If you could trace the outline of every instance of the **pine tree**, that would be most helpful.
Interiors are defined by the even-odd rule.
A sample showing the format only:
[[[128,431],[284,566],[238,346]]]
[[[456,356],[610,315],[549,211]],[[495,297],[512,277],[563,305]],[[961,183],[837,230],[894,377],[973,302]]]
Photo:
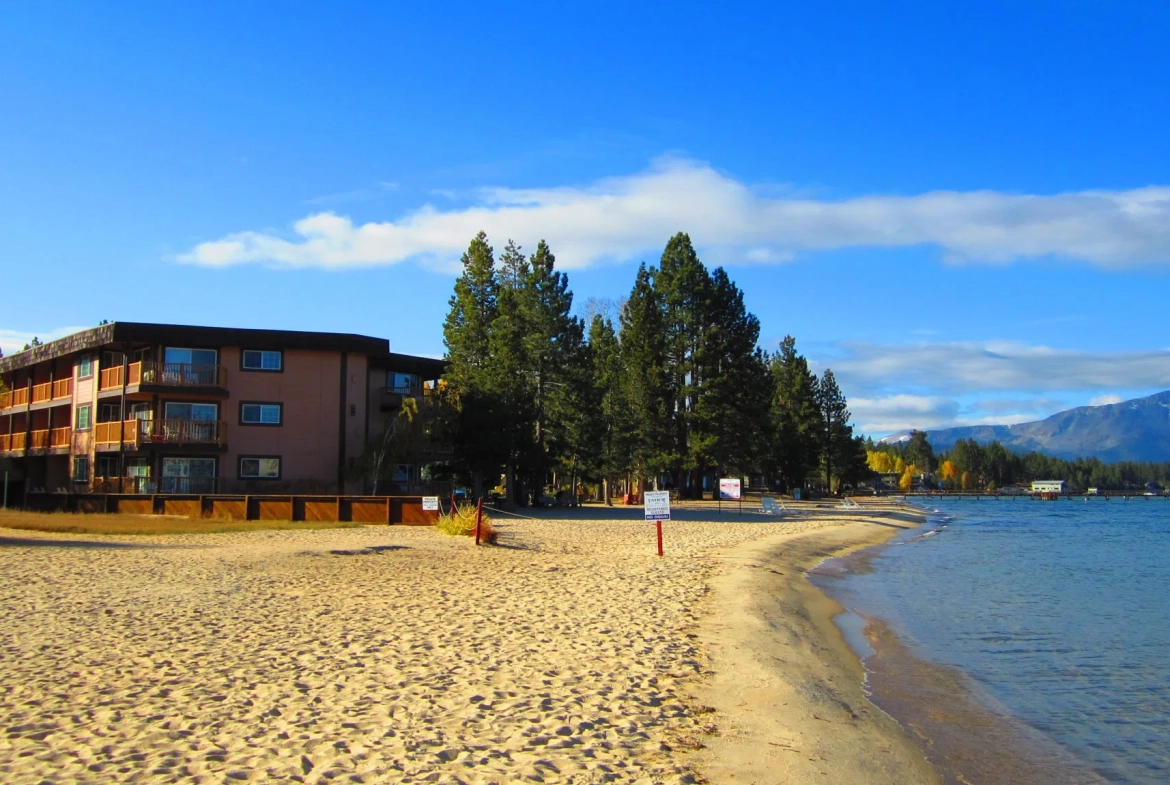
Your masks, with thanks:
[[[697,475],[700,466],[696,456],[691,454],[691,414],[696,406],[706,379],[699,362],[699,354],[706,335],[711,306],[710,278],[705,267],[699,259],[687,234],[678,232],[666,245],[654,283],[662,307],[662,322],[665,353],[664,364],[670,402],[668,410],[670,440],[668,466],[674,476],[674,484],[683,494],[698,493],[701,487],[697,476],[686,479],[687,474]]]
[[[775,438],[771,465],[780,475],[789,489],[804,487],[810,474],[819,462],[819,446],[821,426],[821,413],[816,400],[818,383],[815,375],[809,370],[807,360],[796,351],[796,340],[791,336],[786,336],[781,342],[779,351],[770,359],[773,380],[772,421]]]
[[[630,420],[630,469],[641,478],[663,471],[671,461],[672,437],[667,409],[675,403],[669,392],[666,375],[666,351],[660,299],[654,283],[656,270],[643,264],[638,269],[633,289],[621,315],[620,347],[622,370],[622,395],[629,408]]]
[[[631,464],[632,446],[631,441],[632,421],[631,412],[625,397],[621,348],[612,322],[598,313],[591,320],[589,339],[595,407],[591,410],[592,430],[597,440],[596,463],[592,468],[596,477],[603,482],[603,497],[606,504],[610,504],[615,479],[628,473],[633,468]]]
[[[702,337],[695,354],[694,375],[702,382],[693,389],[691,408],[688,412],[689,451],[693,462],[703,474],[709,468],[721,473],[746,474],[760,466],[765,443],[768,439],[769,407],[772,389],[766,358],[758,347],[759,321],[745,310],[742,292],[732,283],[724,270],[718,267],[710,277],[706,312],[703,316]]]
[[[494,432],[499,426],[499,408],[493,388],[492,326],[498,314],[499,287],[493,254],[485,233],[480,232],[471,242],[462,259],[463,273],[456,281],[444,327],[444,340],[448,365],[446,376],[457,411],[454,438],[457,456],[464,470],[470,474],[476,495],[481,495],[483,478],[497,473],[505,457]]]
[[[833,478],[840,475],[840,468],[848,463],[853,440],[852,429],[848,423],[850,416],[847,407],[847,403],[836,381],[831,369],[826,369],[817,386],[817,401],[821,415],[821,447],[826,486],[829,492],[833,491]],[[834,474],[835,465],[838,469],[838,473]]]

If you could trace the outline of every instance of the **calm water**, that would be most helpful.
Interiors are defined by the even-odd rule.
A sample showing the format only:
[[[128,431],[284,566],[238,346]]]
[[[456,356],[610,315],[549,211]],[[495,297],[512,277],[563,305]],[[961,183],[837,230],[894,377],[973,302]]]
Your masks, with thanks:
[[[902,535],[891,545],[852,562],[846,561],[844,578],[813,578],[854,612],[881,619],[913,656],[961,671],[970,678],[964,691],[980,704],[1014,716],[1017,727],[1062,755],[1111,782],[1170,783],[1170,500],[1141,498],[1129,501],[925,500],[936,511],[927,527]],[[857,647],[879,676],[882,658],[860,643]],[[857,631],[846,618],[842,627],[856,641]],[[882,690],[875,688],[875,700],[882,706]]]

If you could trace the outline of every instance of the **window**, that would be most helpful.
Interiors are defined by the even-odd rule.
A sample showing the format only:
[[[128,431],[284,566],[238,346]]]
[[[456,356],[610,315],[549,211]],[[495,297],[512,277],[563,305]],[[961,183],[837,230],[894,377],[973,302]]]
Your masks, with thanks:
[[[93,375],[92,358],[91,356],[84,356],[79,359],[77,363],[77,375],[79,379],[89,378]]]
[[[279,479],[281,475],[281,457],[240,457],[239,474],[240,479]]]
[[[77,483],[87,483],[89,479],[89,458],[86,456],[75,456],[73,463],[73,481]]]
[[[189,420],[205,422],[215,422],[218,418],[218,405],[214,404],[166,402],[164,409],[164,419],[171,420]]]
[[[390,371],[387,374],[387,386],[390,391],[405,395],[417,396],[419,393],[419,379],[418,375]]]
[[[282,403],[252,403],[242,402],[240,409],[240,424],[245,425],[282,425]]]
[[[85,404],[77,407],[76,412],[76,417],[75,430],[89,430],[91,426],[92,408],[90,404]]]
[[[119,476],[119,458],[116,456],[98,456],[96,465],[98,477],[110,478]]]
[[[164,362],[168,364],[181,364],[199,366],[217,366],[218,356],[217,350],[212,349],[196,349],[176,347],[166,347],[164,353]]]
[[[217,462],[215,458],[189,458],[163,457],[160,491],[164,493],[215,493]]]
[[[99,403],[98,423],[105,423],[118,421],[121,417],[121,406],[117,403]]]
[[[280,372],[283,368],[282,351],[264,350],[250,350],[244,349],[241,355],[241,370]]]

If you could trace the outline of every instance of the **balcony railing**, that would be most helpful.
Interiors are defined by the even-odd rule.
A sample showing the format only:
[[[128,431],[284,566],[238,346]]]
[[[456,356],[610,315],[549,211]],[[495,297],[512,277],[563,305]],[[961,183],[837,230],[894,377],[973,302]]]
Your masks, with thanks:
[[[123,421],[104,422],[95,424],[95,442],[100,446],[108,447],[123,442],[132,450],[144,444],[195,444],[222,445],[226,437],[226,423],[221,421],[209,421],[166,419],[161,420],[130,419]]]
[[[196,444],[221,445],[224,441],[226,432],[226,423],[221,421],[209,421],[165,419],[161,420],[139,420],[138,437],[141,443]]]
[[[61,428],[33,430],[30,434],[30,450],[41,450],[49,448],[55,448],[68,447],[70,444],[72,428],[66,426]]]
[[[140,361],[126,366],[126,386],[149,385],[159,385],[189,387],[226,387],[226,369],[222,366],[179,363],[159,363],[151,361]],[[122,388],[123,383],[123,367],[119,365],[101,370],[98,390],[105,391]]]
[[[0,409],[10,408],[16,406],[24,406],[28,404],[29,400],[29,391],[27,387],[22,387],[4,393],[0,393]]]
[[[52,400],[67,398],[71,398],[73,393],[73,377],[57,380],[52,383]]]
[[[123,440],[132,448],[137,447],[138,441],[139,419],[132,419],[124,421],[100,422],[95,424],[94,433],[94,439],[98,446],[108,447],[110,445],[117,445]]]
[[[46,402],[52,399],[52,382],[47,382],[35,385],[32,387],[32,403],[39,403]]]
[[[18,432],[10,434],[0,435],[0,451],[25,451],[27,440],[26,432]]]

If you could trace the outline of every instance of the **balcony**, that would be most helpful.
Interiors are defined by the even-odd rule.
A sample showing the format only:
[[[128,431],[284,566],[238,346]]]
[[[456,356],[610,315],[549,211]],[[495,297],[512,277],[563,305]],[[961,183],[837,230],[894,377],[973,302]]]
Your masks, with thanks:
[[[29,390],[26,386],[3,393],[0,393],[0,409],[27,406],[29,399]]]
[[[206,445],[220,447],[226,442],[226,423],[221,421],[175,420],[153,420],[131,419],[123,422],[116,421],[95,424],[95,441],[99,449],[116,449],[123,443],[127,449],[136,449],[151,445]]]
[[[68,426],[60,428],[35,430],[29,434],[30,440],[29,449],[39,451],[63,448],[68,448],[70,444],[72,429]]]
[[[223,366],[213,365],[200,365],[181,363],[161,363],[150,361],[143,361],[130,364],[125,369],[125,386],[136,391],[142,388],[157,387],[204,388],[222,390],[226,388],[226,370]],[[104,392],[119,390],[123,387],[124,370],[123,366],[115,366],[101,370],[99,376],[99,391]]]
[[[27,435],[23,431],[18,433],[6,434],[0,435],[0,452],[24,452],[27,442]]]
[[[33,386],[31,401],[33,405],[55,402],[65,403],[71,400],[73,392],[73,378],[68,378],[51,382],[47,382]]]

